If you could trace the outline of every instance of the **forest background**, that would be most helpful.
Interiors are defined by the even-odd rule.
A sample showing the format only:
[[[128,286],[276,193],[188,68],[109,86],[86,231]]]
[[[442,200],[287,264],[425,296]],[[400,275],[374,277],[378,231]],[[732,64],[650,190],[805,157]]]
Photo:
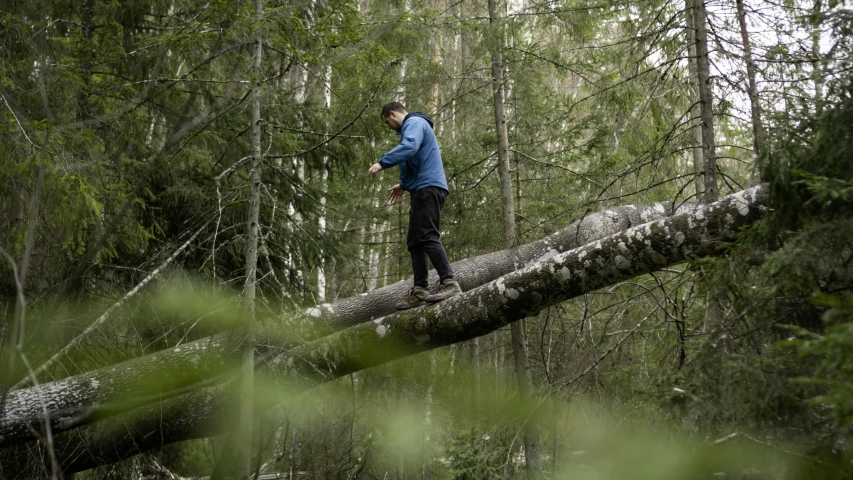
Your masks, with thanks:
[[[0,478],[517,478],[845,478],[851,470],[850,422],[853,417],[853,275],[851,37],[853,13],[847,0],[725,0],[385,1],[7,0],[0,8],[0,321],[0,442]],[[443,213],[442,239],[453,262],[518,246],[626,205],[651,206],[661,218],[757,185],[767,193],[762,215],[709,255],[695,255],[559,302],[485,335],[387,362],[308,388],[254,376],[276,348],[322,334],[305,318],[323,318],[335,302],[407,280],[411,273],[405,243],[408,205],[386,206],[396,170],[371,181],[366,169],[398,141],[377,116],[387,100],[433,116],[451,192]],[[161,359],[159,374],[90,407],[54,411],[40,389],[144,358]],[[162,421],[148,426],[143,407],[211,392],[220,384],[232,413],[204,421],[209,431],[175,423],[173,441]],[[240,340],[214,374],[178,383],[185,368],[154,356],[226,332],[240,332]],[[15,402],[28,391],[38,412],[13,439]],[[109,419],[131,434],[127,442],[107,427]]]

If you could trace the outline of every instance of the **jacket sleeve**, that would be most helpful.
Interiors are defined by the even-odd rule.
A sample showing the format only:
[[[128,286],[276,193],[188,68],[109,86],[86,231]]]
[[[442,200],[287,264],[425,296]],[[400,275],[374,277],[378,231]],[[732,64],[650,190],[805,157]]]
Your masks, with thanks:
[[[398,145],[380,158],[379,162],[383,169],[386,169],[400,164],[413,157],[419,148],[423,140],[423,129],[419,122],[414,122],[410,121],[405,127],[402,132],[402,139]]]

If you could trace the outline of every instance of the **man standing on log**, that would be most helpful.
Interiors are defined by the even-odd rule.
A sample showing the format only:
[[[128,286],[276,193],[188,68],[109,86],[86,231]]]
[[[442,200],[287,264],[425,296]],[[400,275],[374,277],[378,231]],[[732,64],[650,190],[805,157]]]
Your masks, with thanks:
[[[394,307],[400,311],[439,301],[461,293],[461,288],[456,280],[445,250],[440,241],[440,221],[441,211],[448,193],[448,189],[439,148],[433,129],[433,122],[428,115],[418,112],[408,113],[400,102],[390,102],[383,106],[380,117],[387,126],[401,136],[400,143],[369,168],[368,172],[374,179],[381,170],[399,166],[400,183],[390,188],[389,205],[401,202],[405,191],[409,191],[411,201],[407,245],[411,256],[414,284],[406,298]],[[431,296],[428,291],[428,273],[430,260],[440,277],[440,289]]]

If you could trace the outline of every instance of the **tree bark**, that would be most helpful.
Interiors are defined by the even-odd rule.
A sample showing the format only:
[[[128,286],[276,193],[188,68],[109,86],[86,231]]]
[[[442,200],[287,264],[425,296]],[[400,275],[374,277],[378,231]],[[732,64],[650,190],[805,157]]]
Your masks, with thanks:
[[[736,0],[739,23],[743,45],[747,74],[747,91],[751,107],[751,114],[753,126],[753,151],[754,155],[753,164],[750,177],[750,183],[754,182],[755,165],[757,164],[758,159],[764,151],[764,129],[762,120],[756,80],[756,66],[752,56],[751,46],[747,27],[744,0]]]
[[[327,297],[326,255],[321,248],[319,255],[319,264],[317,272],[317,297],[319,302],[325,302]],[[324,109],[327,115],[331,106],[331,96],[332,66],[326,66],[324,76]],[[328,155],[324,155],[322,161],[322,169],[320,191],[325,192],[328,186],[328,167],[329,159]],[[320,198],[321,212],[318,222],[318,231],[322,234],[326,229],[326,218],[325,214],[326,202],[326,197],[324,193]]]
[[[730,241],[737,230],[759,218],[766,200],[765,186],[760,185],[689,212],[631,228],[518,270],[431,307],[401,312],[339,332],[292,349],[266,363],[263,371],[271,380],[295,391],[389,361],[483,335],[563,301],[628,279],[682,262],[689,256],[721,256],[720,243]],[[64,472],[70,473],[117,461],[169,443],[221,433],[225,425],[220,419],[230,410],[233,397],[225,394],[227,386],[221,385],[188,394],[83,428],[56,436],[56,454]],[[25,446],[3,451],[2,472],[17,472],[26,463]],[[271,405],[257,405],[261,409]]]
[[[708,203],[717,201],[719,194],[717,183],[717,169],[715,147],[713,107],[713,92],[710,77],[710,62],[708,50],[707,27],[706,29],[707,15],[704,0],[694,0],[694,21],[696,33],[697,68],[701,109],[702,133],[703,163],[704,201]]]
[[[511,339],[517,380],[519,391],[519,397],[523,404],[532,404],[533,386],[530,372],[527,346],[524,332],[525,318],[510,324],[511,332]],[[525,419],[523,425],[524,431],[525,465],[528,475],[532,478],[541,470],[540,449],[541,436],[535,414]]]
[[[503,36],[498,17],[496,0],[488,0],[490,26],[494,29],[491,33],[494,37],[492,49],[492,61],[491,65],[492,75],[492,87],[494,110],[494,116],[498,145],[497,151],[498,157],[498,167],[500,178],[501,203],[503,211],[503,218],[505,246],[510,247],[516,245],[515,210],[513,201],[506,114],[504,101],[503,50]]]
[[[84,0],[81,12],[81,29],[82,37],[81,42],[83,46],[81,50],[81,79],[83,87],[77,95],[77,119],[81,121],[92,119],[91,106],[89,102],[89,91],[91,83],[92,67],[92,60],[94,57],[94,44],[93,40],[95,28],[94,17],[95,0]]]
[[[463,291],[470,290],[519,268],[536,262],[637,225],[662,218],[680,209],[694,208],[694,204],[673,205],[670,201],[649,205],[631,205],[618,207],[590,215],[545,238],[513,248],[456,261],[451,265]],[[401,281],[385,287],[334,302],[311,307],[307,312],[318,323],[335,330],[348,327],[394,313],[393,305],[411,288],[411,281]],[[435,286],[439,282],[434,270],[430,275],[430,285]]]
[[[255,364],[254,323],[258,250],[261,179],[263,159],[261,145],[261,71],[263,48],[263,39],[261,25],[263,14],[263,0],[255,0],[256,25],[254,34],[256,46],[252,72],[253,78],[251,116],[251,140],[253,157],[250,175],[249,198],[244,294],[244,305],[248,312],[244,320],[244,339],[241,364],[240,393],[235,464],[237,476],[240,480],[248,480],[251,474],[251,467],[253,430],[254,378]]]
[[[688,113],[690,117],[689,127],[693,133],[694,144],[691,150],[694,171],[696,175],[694,182],[696,198],[700,200],[704,199],[704,188],[702,143],[702,129],[700,120],[694,117],[694,113],[698,111],[701,117],[701,111],[698,93],[699,86],[698,79],[695,20],[693,0],[686,0],[685,13],[686,33],[688,48],[688,86],[690,107]]]
[[[235,330],[75,376],[43,384],[36,388],[19,389],[9,393],[4,411],[0,417],[0,448],[33,440],[28,426],[42,417],[39,399],[43,397],[51,416],[53,432],[61,432],[180,394],[185,389],[222,382],[233,377],[232,367],[239,359],[244,337],[242,332]],[[523,266],[529,266],[585,244],[647,222],[660,219],[673,212],[684,212],[695,208],[696,204],[686,204],[677,208],[668,202],[645,206],[623,206],[590,215],[545,238],[514,248],[462,260],[452,264],[456,277],[466,292]],[[289,319],[281,330],[255,331],[257,354],[268,357],[295,346],[299,339],[308,339],[375,319],[394,312],[393,305],[407,288],[408,282],[398,283],[334,303],[315,307],[309,311],[322,326],[297,318]]]
[[[507,121],[504,92],[503,28],[498,15],[497,0],[489,0],[488,4],[490,24],[494,38],[492,48],[492,84],[494,115],[497,140],[498,169],[499,173],[503,221],[504,243],[505,248],[511,248],[517,245],[515,205],[512,194],[512,174],[510,166]],[[510,324],[512,347],[519,393],[522,402],[529,405],[532,392],[532,388],[524,336],[524,319]],[[539,451],[539,431],[532,419],[524,423],[525,469],[534,474],[540,470]]]
[[[812,28],[810,34],[812,42],[812,80],[814,85],[815,93],[814,97],[816,108],[818,115],[822,110],[824,95],[824,79],[822,74],[820,45],[821,37],[821,27],[823,20],[822,5],[824,0],[814,0],[811,17],[812,19]]]
[[[708,49],[707,24],[708,20],[704,0],[694,0],[694,21],[696,32],[697,68],[701,109],[702,131],[703,165],[704,193],[703,202],[710,203],[717,201],[719,197],[715,143],[713,107],[713,93],[710,74],[710,59]],[[724,310],[718,292],[712,288],[706,296],[706,309],[705,318],[710,322],[712,330],[717,328],[724,322]]]

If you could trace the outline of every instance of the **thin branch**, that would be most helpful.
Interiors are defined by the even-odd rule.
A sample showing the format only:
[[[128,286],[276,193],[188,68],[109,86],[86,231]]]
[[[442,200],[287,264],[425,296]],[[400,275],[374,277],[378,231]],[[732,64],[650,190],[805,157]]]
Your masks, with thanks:
[[[658,305],[652,312],[647,315],[633,328],[615,344],[606,351],[592,364],[582,372],[556,389],[566,388],[585,376],[594,369],[608,356],[617,349],[641,327],[660,307]],[[653,328],[665,323],[665,319],[654,326]]]
[[[89,335],[108,319],[111,313],[120,307],[128,300],[134,296],[149,283],[165,268],[175,260],[195,239],[212,221],[208,220],[183,244],[169,257],[159,266],[122,298],[117,301],[103,313],[100,317],[49,359],[35,370],[36,375],[43,373],[47,369],[63,357],[85,337]],[[29,378],[24,378],[11,388],[14,390],[28,386],[30,382]]]
[[[252,156],[246,156],[237,161],[233,165],[228,168],[224,170],[218,175],[213,179],[217,185],[217,190],[222,179],[222,178],[227,176],[234,172],[236,169],[245,164],[252,159]]]
[[[330,137],[335,135],[333,134],[322,132],[317,132],[305,130],[291,128],[280,125],[267,122],[263,122],[276,129],[295,133],[316,135]],[[344,138],[363,139],[368,137],[359,135],[340,135],[339,133],[338,137]]]
[[[35,148],[43,151],[47,151],[43,148],[38,146],[31,140],[17,115],[14,111],[4,95],[0,91],[0,97],[3,101],[15,120],[19,128],[28,142]]]
[[[122,85],[123,87],[147,83],[151,83],[172,82],[173,85],[179,83],[202,83],[225,84],[231,84],[235,83],[242,84],[248,84],[249,80],[222,80],[200,79],[192,79],[180,78],[176,79],[166,78],[157,78],[150,79],[127,83]]]
[[[552,65],[559,69],[563,69],[576,75],[598,89],[598,85],[596,82],[589,78],[579,71],[556,61],[535,53],[516,46],[508,46],[507,49],[516,50],[527,55],[529,55]]]
[[[6,364],[2,366],[7,370],[9,375],[14,374],[15,364],[15,356],[13,352],[13,346],[17,345],[16,337],[19,330],[23,330],[24,314],[26,305],[18,268],[17,264],[12,256],[4,249],[0,246],[0,253],[7,259],[11,266],[16,287],[16,304],[13,321],[14,323],[8,343],[9,357]],[[6,396],[10,389],[6,389],[4,385],[0,385],[0,413],[4,408]],[[1,370],[0,375],[5,376]]]
[[[603,186],[598,182],[590,178],[583,174],[574,171],[566,167],[554,164],[537,159],[531,156],[517,150],[511,148],[511,151],[536,163],[564,170],[572,174],[582,178],[587,181],[599,187],[603,188]]]
[[[776,446],[767,442],[763,441],[741,432],[735,432],[714,441],[710,443],[715,446],[720,445],[741,437],[760,445],[803,459],[824,465],[826,464],[823,461],[795,452]]]
[[[290,158],[303,156],[316,150],[327,144],[351,127],[355,122],[359,120],[371,103],[382,84],[382,82],[389,68],[394,65],[398,64],[401,60],[399,59],[388,63],[382,73],[376,86],[361,111],[338,131],[322,142],[301,152],[292,154],[278,155],[265,155],[266,158]]]

